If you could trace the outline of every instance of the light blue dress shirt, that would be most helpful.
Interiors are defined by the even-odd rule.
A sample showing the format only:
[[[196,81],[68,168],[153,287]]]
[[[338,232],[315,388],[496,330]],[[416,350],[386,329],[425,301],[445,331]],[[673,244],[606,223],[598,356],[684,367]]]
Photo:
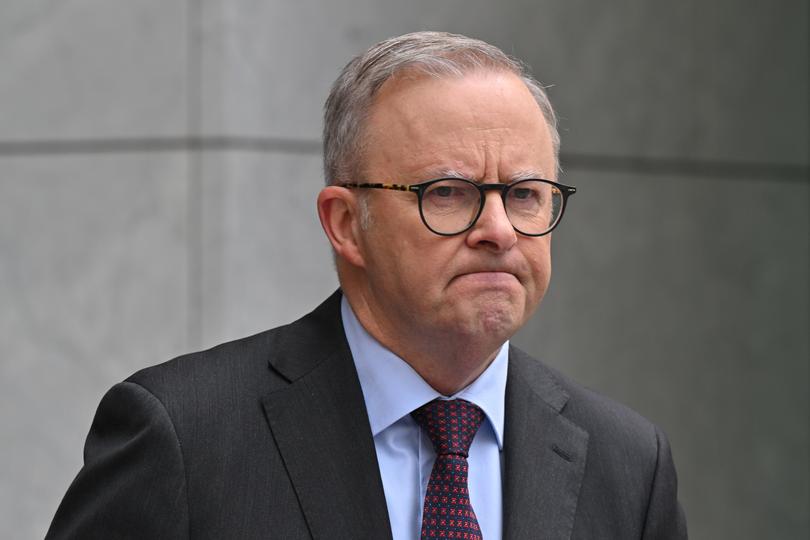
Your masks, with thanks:
[[[344,330],[355,362],[367,409],[382,480],[394,540],[417,540],[420,536],[423,502],[435,455],[432,444],[410,415],[412,411],[436,398],[450,399],[461,398],[476,404],[484,411],[486,418],[473,440],[469,454],[468,486],[472,503],[484,540],[499,540],[502,536],[502,466],[501,453],[503,441],[505,391],[508,360],[508,342],[504,344],[491,364],[472,384],[450,397],[443,396],[426,383],[408,364],[370,336],[356,318],[345,296],[341,305]]]

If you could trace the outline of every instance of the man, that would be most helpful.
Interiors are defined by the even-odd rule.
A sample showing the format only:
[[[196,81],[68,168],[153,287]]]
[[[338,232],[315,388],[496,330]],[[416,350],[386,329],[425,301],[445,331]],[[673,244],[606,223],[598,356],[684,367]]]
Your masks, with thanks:
[[[52,524],[49,538],[600,538],[686,538],[685,522],[677,501],[675,473],[666,438],[657,428],[633,412],[579,386],[508,344],[508,339],[529,319],[546,291],[550,276],[550,236],[573,189],[556,182],[558,143],[554,115],[542,87],[497,48],[462,36],[419,32],[382,42],[348,64],[327,100],[324,142],[327,184],[316,201],[320,219],[333,248],[341,289],[312,313],[292,324],[142,371],[112,389],[100,404],[85,450],[85,466],[71,486]]]

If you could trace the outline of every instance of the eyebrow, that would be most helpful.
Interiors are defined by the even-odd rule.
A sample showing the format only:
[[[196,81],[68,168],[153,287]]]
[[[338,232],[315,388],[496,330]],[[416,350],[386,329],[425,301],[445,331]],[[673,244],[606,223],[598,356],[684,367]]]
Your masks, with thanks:
[[[460,178],[467,179],[477,182],[479,181],[470,175],[466,174],[454,169],[438,169],[431,172],[433,173],[432,178]],[[509,176],[508,183],[529,179],[543,179],[547,177],[537,170],[521,170]]]
[[[521,180],[532,179],[545,179],[546,177],[543,173],[537,170],[523,170],[515,173],[510,176],[510,180],[513,182]]]
[[[438,169],[433,171],[432,172],[434,178],[455,178],[472,179],[471,175],[465,174],[457,170],[453,169]]]

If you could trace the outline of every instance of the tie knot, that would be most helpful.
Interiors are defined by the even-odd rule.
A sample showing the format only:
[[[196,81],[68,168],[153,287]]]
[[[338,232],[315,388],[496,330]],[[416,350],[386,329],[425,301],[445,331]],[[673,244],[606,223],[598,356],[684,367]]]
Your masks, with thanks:
[[[471,443],[484,418],[484,413],[479,407],[463,399],[445,400],[436,399],[411,412],[412,416],[430,438],[437,455],[455,454],[467,457]]]

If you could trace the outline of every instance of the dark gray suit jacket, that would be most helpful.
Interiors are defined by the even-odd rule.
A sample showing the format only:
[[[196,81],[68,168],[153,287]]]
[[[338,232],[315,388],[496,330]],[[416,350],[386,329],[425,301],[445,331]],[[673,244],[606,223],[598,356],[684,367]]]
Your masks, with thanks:
[[[242,539],[275,538],[390,539],[390,528],[375,451],[361,389],[340,320],[340,294],[336,293],[310,314],[292,324],[140,371],[108,392],[100,404],[85,446],[84,464],[57,511],[47,538],[96,539]],[[566,379],[514,347],[509,356],[504,452],[504,539],[685,539],[685,519],[677,501],[676,477],[667,441],[662,432],[641,416]]]

